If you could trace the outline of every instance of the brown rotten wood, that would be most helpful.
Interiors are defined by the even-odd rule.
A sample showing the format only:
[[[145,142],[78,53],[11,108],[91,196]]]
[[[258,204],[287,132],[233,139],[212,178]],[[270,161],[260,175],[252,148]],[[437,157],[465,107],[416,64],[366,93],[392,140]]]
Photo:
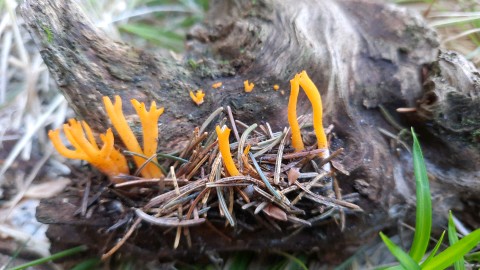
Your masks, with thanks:
[[[406,207],[405,201],[414,195],[411,156],[404,148],[395,146],[379,129],[395,134],[399,132],[379,110],[380,105],[405,127],[415,126],[420,136],[439,209],[459,207],[458,200],[470,196],[478,198],[480,187],[480,79],[478,71],[460,55],[439,50],[437,36],[421,19],[398,7],[358,0],[312,1],[307,0],[213,1],[204,24],[195,26],[187,38],[185,57],[180,62],[163,53],[157,55],[114,41],[94,27],[73,1],[27,0],[19,7],[28,27],[60,89],[76,112],[98,131],[104,131],[107,122],[100,97],[120,95],[124,101],[133,98],[147,102],[154,100],[166,109],[162,117],[160,148],[172,150],[184,146],[194,127],[199,125],[216,107],[230,105],[236,118],[251,124],[267,121],[277,129],[287,126],[286,113],[290,79],[300,70],[307,70],[321,92],[324,105],[325,124],[334,124],[332,149],[345,148],[343,154],[332,163],[341,165],[351,174],[340,178],[344,191],[359,191],[363,196],[360,204],[367,214],[358,214],[347,222],[347,229],[342,235],[335,226],[305,230],[295,237],[303,245],[295,246],[281,242],[282,234],[243,233],[239,236],[229,235],[232,240],[227,245],[202,227],[193,233],[198,241],[196,251],[202,246],[207,250],[261,249],[267,247],[302,249],[309,247],[333,251],[362,244],[373,237],[379,229],[392,226],[386,211]],[[81,237],[83,230],[107,239],[97,229],[115,221],[100,219],[84,221],[70,215],[73,206],[79,207],[78,195],[64,194],[71,199],[71,205],[57,199],[45,200],[39,208],[38,218],[43,222],[52,224],[50,232],[54,247],[85,242],[101,250],[103,242]],[[161,245],[168,255],[174,254],[163,241],[152,241],[150,233],[140,230],[137,237],[124,247],[131,253],[147,253],[154,256]],[[206,93],[206,102],[198,107],[189,99],[189,91],[202,88]],[[243,81],[247,79],[256,84],[252,93],[243,92]],[[310,106],[305,96],[300,96],[300,112],[307,112]],[[398,114],[394,110],[400,107],[415,108],[413,112]],[[223,81],[222,89],[211,89],[212,82]],[[272,90],[273,84],[279,84],[285,95]],[[175,253],[188,252],[187,247],[183,247]],[[132,120],[133,127],[139,127],[138,121]],[[326,238],[321,241],[317,237],[321,234]]]

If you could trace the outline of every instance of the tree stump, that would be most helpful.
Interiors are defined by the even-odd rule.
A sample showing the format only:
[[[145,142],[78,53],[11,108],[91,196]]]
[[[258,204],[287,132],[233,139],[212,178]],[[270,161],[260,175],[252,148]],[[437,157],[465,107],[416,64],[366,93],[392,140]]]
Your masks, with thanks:
[[[410,153],[403,147],[395,145],[398,140],[385,136],[385,130],[396,136],[399,126],[415,127],[420,137],[429,172],[436,209],[443,214],[453,207],[461,209],[463,199],[480,199],[480,75],[474,66],[457,53],[441,50],[435,33],[420,18],[396,6],[360,0],[341,0],[312,2],[308,0],[213,1],[204,23],[193,28],[187,38],[185,58],[179,61],[162,54],[143,51],[112,40],[95,28],[72,0],[26,0],[19,8],[46,64],[72,108],[98,132],[103,132],[108,121],[101,101],[102,96],[120,95],[124,100],[134,98],[144,102],[155,101],[166,109],[162,118],[160,150],[175,150],[185,146],[194,127],[200,125],[211,112],[221,106],[230,106],[236,118],[247,123],[269,122],[275,130],[287,126],[288,83],[295,73],[306,70],[318,87],[323,99],[325,123],[334,125],[333,149],[346,149],[332,164],[349,173],[338,178],[343,192],[359,192],[361,196],[359,204],[365,212],[348,216],[347,228],[342,232],[333,222],[288,236],[278,232],[244,232],[235,236],[227,229],[221,229],[226,238],[222,239],[206,225],[192,230],[193,248],[182,246],[176,250],[171,249],[172,237],[161,235],[156,231],[142,228],[120,250],[125,254],[151,259],[204,253],[209,250],[222,251],[275,248],[293,250],[318,250],[330,255],[345,250],[344,256],[374,238],[379,230],[392,227],[414,198],[414,184]],[[80,205],[80,191],[69,191],[59,197],[43,201],[37,214],[39,221],[50,224],[49,234],[54,250],[77,244],[87,244],[95,250],[104,251],[112,236],[101,231],[115,223],[116,218],[97,211],[90,219],[71,216]],[[205,103],[196,107],[190,100],[189,91],[202,88],[206,91]],[[300,113],[308,112],[310,105],[302,94],[299,98]],[[255,91],[248,93],[243,92],[243,80],[255,82]],[[271,90],[275,83],[286,91],[285,95]],[[212,89],[211,84],[218,81],[224,83],[221,90]],[[468,225],[478,227],[478,221],[466,218]],[[396,108],[415,108],[405,113],[397,113]],[[139,122],[132,122],[138,134]],[[133,108],[127,108],[126,114],[133,114]],[[334,260],[343,260],[337,253]]]

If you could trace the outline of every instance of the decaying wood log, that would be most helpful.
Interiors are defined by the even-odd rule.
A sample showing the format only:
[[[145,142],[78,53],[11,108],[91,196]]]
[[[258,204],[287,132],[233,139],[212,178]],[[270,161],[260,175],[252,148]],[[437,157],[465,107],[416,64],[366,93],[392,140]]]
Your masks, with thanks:
[[[60,89],[76,112],[99,132],[103,132],[107,122],[100,97],[119,95],[125,100],[134,97],[141,101],[155,100],[166,109],[162,119],[160,149],[178,149],[185,144],[194,127],[200,124],[216,107],[229,105],[238,119],[248,123],[268,122],[277,129],[287,125],[286,106],[288,99],[289,80],[299,71],[307,70],[321,92],[324,103],[325,124],[334,124],[333,148],[345,147],[344,154],[332,164],[341,164],[351,175],[341,177],[341,186],[346,191],[359,191],[363,196],[360,204],[368,215],[359,214],[349,220],[347,230],[341,234],[335,225],[305,230],[288,243],[277,240],[283,238],[277,234],[244,233],[238,238],[232,236],[231,242],[215,241],[208,229],[200,228],[194,233],[197,240],[196,252],[208,250],[262,249],[268,247],[303,249],[310,246],[332,251],[359,245],[374,237],[379,229],[392,226],[387,210],[395,206],[406,207],[413,194],[411,156],[405,148],[392,147],[391,138],[384,135],[379,129],[395,134],[401,132],[380,111],[388,111],[396,121],[405,127],[413,126],[419,132],[436,198],[450,197],[455,200],[439,200],[438,209],[459,207],[457,199],[478,195],[480,188],[480,80],[478,71],[460,55],[439,50],[436,34],[418,17],[396,6],[357,0],[319,1],[315,3],[308,0],[213,1],[205,23],[194,27],[188,37],[185,56],[182,61],[140,50],[112,40],[95,28],[72,1],[27,0],[19,7],[27,25]],[[54,248],[85,241],[100,250],[99,240],[82,238],[82,233],[103,235],[96,230],[113,221],[98,219],[82,222],[68,215],[74,206],[78,207],[78,195],[65,194],[69,199],[68,205],[58,198],[43,202],[38,211],[39,221],[52,224],[50,232]],[[151,240],[153,232],[139,230],[136,241],[126,245],[125,252],[164,257],[192,251],[185,248],[173,251],[161,240]],[[202,88],[206,93],[206,102],[199,107],[190,102],[189,91]],[[243,80],[255,82],[254,92],[243,92]],[[300,113],[308,112],[310,105],[302,95]],[[409,113],[397,114],[394,110],[400,107],[416,108]],[[223,81],[222,89],[211,89],[211,83]],[[271,90],[274,84],[279,84],[285,95]]]

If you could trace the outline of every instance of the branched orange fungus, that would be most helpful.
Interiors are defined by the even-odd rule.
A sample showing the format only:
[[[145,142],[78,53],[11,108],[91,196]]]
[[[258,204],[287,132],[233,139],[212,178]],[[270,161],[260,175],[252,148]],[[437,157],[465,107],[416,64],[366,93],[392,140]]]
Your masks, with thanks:
[[[197,90],[195,94],[191,91],[190,92],[190,96],[193,101],[198,105],[200,105],[204,102],[204,98],[205,94],[202,90]]]
[[[244,82],[244,88],[245,92],[250,92],[252,91],[254,87],[254,83],[249,83],[248,79],[247,81],[246,79]]]
[[[157,146],[158,132],[158,128],[157,124],[159,116],[163,113],[163,108],[157,110],[155,102],[152,102],[150,111],[146,110],[144,103],[140,103],[134,99],[131,101],[140,118],[143,132],[144,149],[141,148],[133,132],[125,119],[122,109],[122,102],[120,96],[115,96],[115,104],[112,104],[111,100],[107,97],[103,97],[103,99],[107,113],[113,125],[126,147],[129,151],[143,155],[148,158],[155,154]],[[152,163],[148,163],[140,173],[146,178],[157,178],[163,175],[160,169]],[[137,167],[141,167],[146,161],[143,157],[135,156],[133,158]]]
[[[74,150],[67,148],[62,142],[60,136],[60,130],[50,130],[48,135],[57,151],[62,155],[68,158],[85,160],[90,163],[104,173],[110,176],[115,176],[121,174],[128,174],[129,171],[127,162],[125,158],[118,150],[114,149],[114,137],[111,129],[108,129],[105,134],[101,134],[100,138],[103,143],[102,148],[99,148],[97,144],[90,128],[86,122],[78,122],[74,119],[70,119],[68,124],[63,124],[63,129],[66,136],[74,148]]]
[[[321,97],[317,88],[304,70],[299,74],[295,75],[295,77],[291,82],[291,91],[288,109],[288,118],[292,131],[292,144],[296,151],[299,151],[303,149],[303,145],[296,115],[296,106],[299,90],[299,86],[301,86],[312,105],[314,130],[317,138],[318,145],[318,149],[326,150],[319,155],[324,158],[329,155],[327,138],[323,126],[323,110]]]
[[[66,137],[74,148],[74,150],[69,149],[61,142],[59,130],[50,130],[48,134],[54,146],[60,154],[68,158],[79,159],[87,161],[104,173],[110,176],[116,176],[120,174],[129,174],[129,169],[128,164],[124,155],[114,148],[114,137],[110,127],[105,134],[100,134],[100,138],[104,146],[100,149],[96,142],[91,129],[85,121],[79,122],[71,118],[68,124],[63,124],[63,129]],[[143,134],[143,151],[129,126],[122,112],[122,102],[119,96],[115,96],[115,103],[114,105],[108,97],[103,97],[106,111],[114,127],[128,150],[130,151],[149,158],[155,155],[158,143],[158,120],[164,110],[163,108],[157,109],[155,102],[152,102],[148,112],[145,105],[132,98],[131,102],[140,118]],[[148,163],[141,171],[142,176],[148,178],[157,178],[163,175],[160,169],[154,164]],[[134,156],[133,159],[137,167],[141,167],[146,161],[144,157]]]
[[[229,142],[230,129],[226,127],[222,128],[220,128],[217,124],[216,128],[216,132],[218,137],[219,144],[219,148],[226,168],[230,176],[237,176],[241,175],[237,168],[236,167],[232,157],[231,154]]]

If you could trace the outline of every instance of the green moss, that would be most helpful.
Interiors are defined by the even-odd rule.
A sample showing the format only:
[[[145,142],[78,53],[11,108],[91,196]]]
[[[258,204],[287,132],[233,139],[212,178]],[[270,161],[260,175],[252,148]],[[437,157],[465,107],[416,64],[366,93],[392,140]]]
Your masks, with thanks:
[[[42,26],[42,28],[45,33],[47,37],[47,41],[48,43],[52,43],[53,39],[53,33],[50,28],[46,26]]]
[[[198,64],[195,60],[191,59],[188,60],[188,65],[194,70],[196,70],[198,68]]]

